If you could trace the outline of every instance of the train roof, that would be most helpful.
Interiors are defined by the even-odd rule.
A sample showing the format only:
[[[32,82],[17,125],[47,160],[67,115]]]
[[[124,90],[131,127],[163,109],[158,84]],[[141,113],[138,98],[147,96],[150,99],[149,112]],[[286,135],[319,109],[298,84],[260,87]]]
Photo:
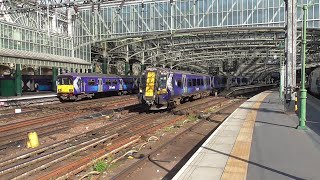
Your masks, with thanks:
[[[150,67],[145,70],[150,70],[155,69],[164,71],[169,72],[178,73],[185,74],[189,74],[201,76],[209,76],[211,75],[201,73],[197,73],[188,71],[176,70],[167,68],[155,67]]]
[[[98,78],[96,77],[101,78],[124,78],[137,77],[135,76],[121,76],[113,74],[106,74],[90,73],[64,73],[66,74],[62,74],[57,77],[62,76],[71,76],[76,77],[74,76],[81,77],[93,77]]]

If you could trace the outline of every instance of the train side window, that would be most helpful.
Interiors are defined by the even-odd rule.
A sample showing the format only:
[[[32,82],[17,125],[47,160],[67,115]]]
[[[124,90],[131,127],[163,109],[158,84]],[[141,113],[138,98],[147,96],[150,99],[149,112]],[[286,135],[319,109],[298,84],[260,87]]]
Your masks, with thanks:
[[[199,79],[197,79],[197,86],[200,86],[201,84],[201,80]]]
[[[200,79],[200,85],[203,86],[204,84],[204,83],[203,79]]]
[[[113,80],[112,84],[115,85],[117,85],[118,84],[117,80]]]
[[[120,79],[119,82],[120,84],[124,84],[122,79]]]
[[[196,79],[192,79],[192,83],[194,87],[195,86],[197,85]]]
[[[90,79],[88,82],[88,85],[91,86],[95,85],[95,80],[94,79]]]
[[[190,79],[188,79],[188,86],[191,87],[192,85],[192,80]]]
[[[177,81],[177,85],[178,87],[182,87],[182,83],[181,79],[178,79]]]
[[[106,80],[106,85],[110,86],[111,85],[111,81],[110,80]]]

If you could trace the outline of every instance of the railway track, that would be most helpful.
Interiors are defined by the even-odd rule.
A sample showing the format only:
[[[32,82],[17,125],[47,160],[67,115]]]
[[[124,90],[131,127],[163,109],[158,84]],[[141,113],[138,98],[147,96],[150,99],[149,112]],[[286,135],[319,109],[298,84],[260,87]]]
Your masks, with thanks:
[[[126,101],[132,99],[137,99],[133,96],[130,95],[126,96],[109,97],[98,99],[94,99],[90,101],[82,101],[71,103],[63,103],[53,104],[45,106],[36,106],[32,107],[33,111],[28,112],[24,113],[5,115],[1,116],[0,114],[1,119],[0,123],[3,124],[10,122],[26,120],[30,120],[36,117],[41,117],[45,118],[47,116],[61,112],[81,110],[95,110],[100,107],[102,107],[114,102]],[[25,111],[24,108],[23,106],[21,111]],[[31,109],[27,107],[26,107],[26,109]],[[11,111],[9,110],[4,110],[7,111]]]
[[[45,136],[64,131],[68,129],[75,123],[80,123],[84,124],[86,121],[79,122],[79,119],[88,119],[88,111],[83,110],[76,112],[64,112],[57,114],[52,115],[45,117],[37,118],[9,124],[7,125],[0,126],[0,134],[1,132],[0,141],[0,150],[8,147],[11,145],[20,143],[26,140],[26,134],[31,131],[37,131],[38,135]],[[120,102],[118,101],[114,101],[105,106],[99,108],[99,112],[103,112],[109,110],[114,110],[128,106],[137,104],[135,99],[130,99],[127,101]],[[93,116],[89,112],[89,116]],[[98,119],[94,120],[98,122]],[[103,117],[99,119],[104,119]]]
[[[178,106],[174,111],[175,116],[168,112],[162,113],[139,114],[135,113],[129,113],[127,117],[113,121],[103,126],[85,133],[54,143],[42,148],[38,148],[24,154],[9,158],[0,162],[0,179],[15,179],[34,178],[44,179],[69,178],[81,171],[86,169],[93,164],[95,159],[101,159],[115,154],[124,149],[134,146],[141,141],[141,136],[149,135],[162,128],[186,118],[184,115],[204,113],[208,113],[211,107],[222,108],[231,102],[223,98],[214,98],[210,97]],[[84,120],[91,116],[93,121],[105,120],[105,117],[94,117],[94,113],[99,114],[108,110],[121,109],[129,104],[134,105],[136,101],[119,97],[112,102],[106,102],[93,101],[92,107],[83,102],[69,103],[72,104],[78,103],[74,118],[62,121],[55,121],[50,124],[44,125],[40,122],[48,122],[42,118],[32,122],[25,121],[4,126],[0,126],[1,137],[0,138],[0,148],[8,146],[13,143],[25,140],[25,135],[30,129],[34,129],[42,136],[57,133],[65,130],[75,123],[87,123],[87,121],[79,121],[80,114]],[[57,108],[62,110],[64,114],[73,113],[66,110],[69,102]],[[42,109],[43,110],[53,111],[55,108],[53,105]],[[91,112],[84,117],[82,113],[86,113]],[[57,120],[61,116],[55,115]]]
[[[241,101],[229,101],[224,98],[224,102],[222,106],[215,108],[215,110],[210,113],[210,116],[202,119],[181,132],[177,135],[170,139],[166,140],[156,147],[153,147],[151,151],[143,154],[143,158],[139,159],[116,175],[111,179],[115,180],[132,179],[136,179],[134,173],[138,174],[142,173],[139,171],[149,171],[148,166],[155,165],[152,161],[156,159],[156,162],[159,163],[158,166],[163,167],[169,163],[165,162],[162,166],[161,161],[158,156],[160,154],[164,154],[163,150],[164,151],[168,150],[171,152],[169,149],[173,149],[169,146],[175,146],[174,151],[180,151],[174,155],[171,155],[171,158],[166,156],[165,159],[174,159],[174,161],[178,162],[183,159],[175,159],[177,156],[177,154],[185,154],[184,161],[190,158],[191,156],[202,143],[208,138],[210,134],[216,130],[219,126],[229,115],[233,111],[241,104]],[[202,138],[197,140],[199,141],[194,140],[194,130],[201,126],[205,126],[206,122],[208,125],[208,119],[211,123],[209,133]],[[194,141],[192,145],[189,149],[185,144],[182,139],[188,138],[188,136],[192,137],[190,141]],[[167,174],[165,179],[172,179],[176,172],[167,172],[166,170]],[[177,166],[171,165],[173,169],[180,169]],[[176,148],[180,144],[180,148]],[[230,112],[230,108],[232,109]],[[140,175],[137,177],[141,177]]]
[[[43,173],[43,170],[51,166],[55,163],[60,163],[65,160],[69,157],[73,156],[78,153],[82,153],[83,156],[84,151],[89,152],[91,147],[91,152],[94,152],[94,149],[101,146],[115,143],[115,141],[121,141],[130,137],[138,134],[135,132],[139,131],[141,133],[149,129],[153,126],[153,119],[162,117],[162,114],[146,114],[142,115],[139,115],[118,121],[113,124],[106,126],[67,140],[54,144],[43,149],[40,149],[35,152],[32,152],[28,154],[25,154],[14,159],[7,160],[0,163],[0,175],[5,179],[17,178],[18,179],[29,177],[30,174],[35,173],[39,174],[39,172]]]

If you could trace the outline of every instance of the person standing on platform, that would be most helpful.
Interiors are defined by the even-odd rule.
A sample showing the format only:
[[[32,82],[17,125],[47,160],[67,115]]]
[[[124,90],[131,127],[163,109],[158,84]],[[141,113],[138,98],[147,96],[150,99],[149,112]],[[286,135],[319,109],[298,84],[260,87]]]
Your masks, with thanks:
[[[40,91],[38,89],[39,85],[38,83],[35,83],[35,91],[38,92]]]

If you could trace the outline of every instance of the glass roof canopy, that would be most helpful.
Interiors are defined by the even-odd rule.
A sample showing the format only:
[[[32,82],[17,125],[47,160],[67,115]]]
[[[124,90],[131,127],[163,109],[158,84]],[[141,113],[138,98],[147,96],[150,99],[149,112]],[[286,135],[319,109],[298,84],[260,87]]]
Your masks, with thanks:
[[[217,27],[249,27],[253,26],[274,27],[284,26],[285,20],[285,1],[281,0],[181,0],[173,1],[172,5],[170,1],[138,1],[121,3],[117,3],[105,5],[80,7],[80,12],[81,22],[76,23],[75,32],[76,37],[90,35],[98,39],[102,39],[112,36],[135,34],[157,31],[172,31],[182,29]],[[320,28],[320,13],[319,0],[314,0],[314,5],[309,7],[308,18],[308,28]],[[298,8],[298,26],[301,26],[302,12],[301,8]],[[303,3],[308,3],[308,1],[304,0]]]

